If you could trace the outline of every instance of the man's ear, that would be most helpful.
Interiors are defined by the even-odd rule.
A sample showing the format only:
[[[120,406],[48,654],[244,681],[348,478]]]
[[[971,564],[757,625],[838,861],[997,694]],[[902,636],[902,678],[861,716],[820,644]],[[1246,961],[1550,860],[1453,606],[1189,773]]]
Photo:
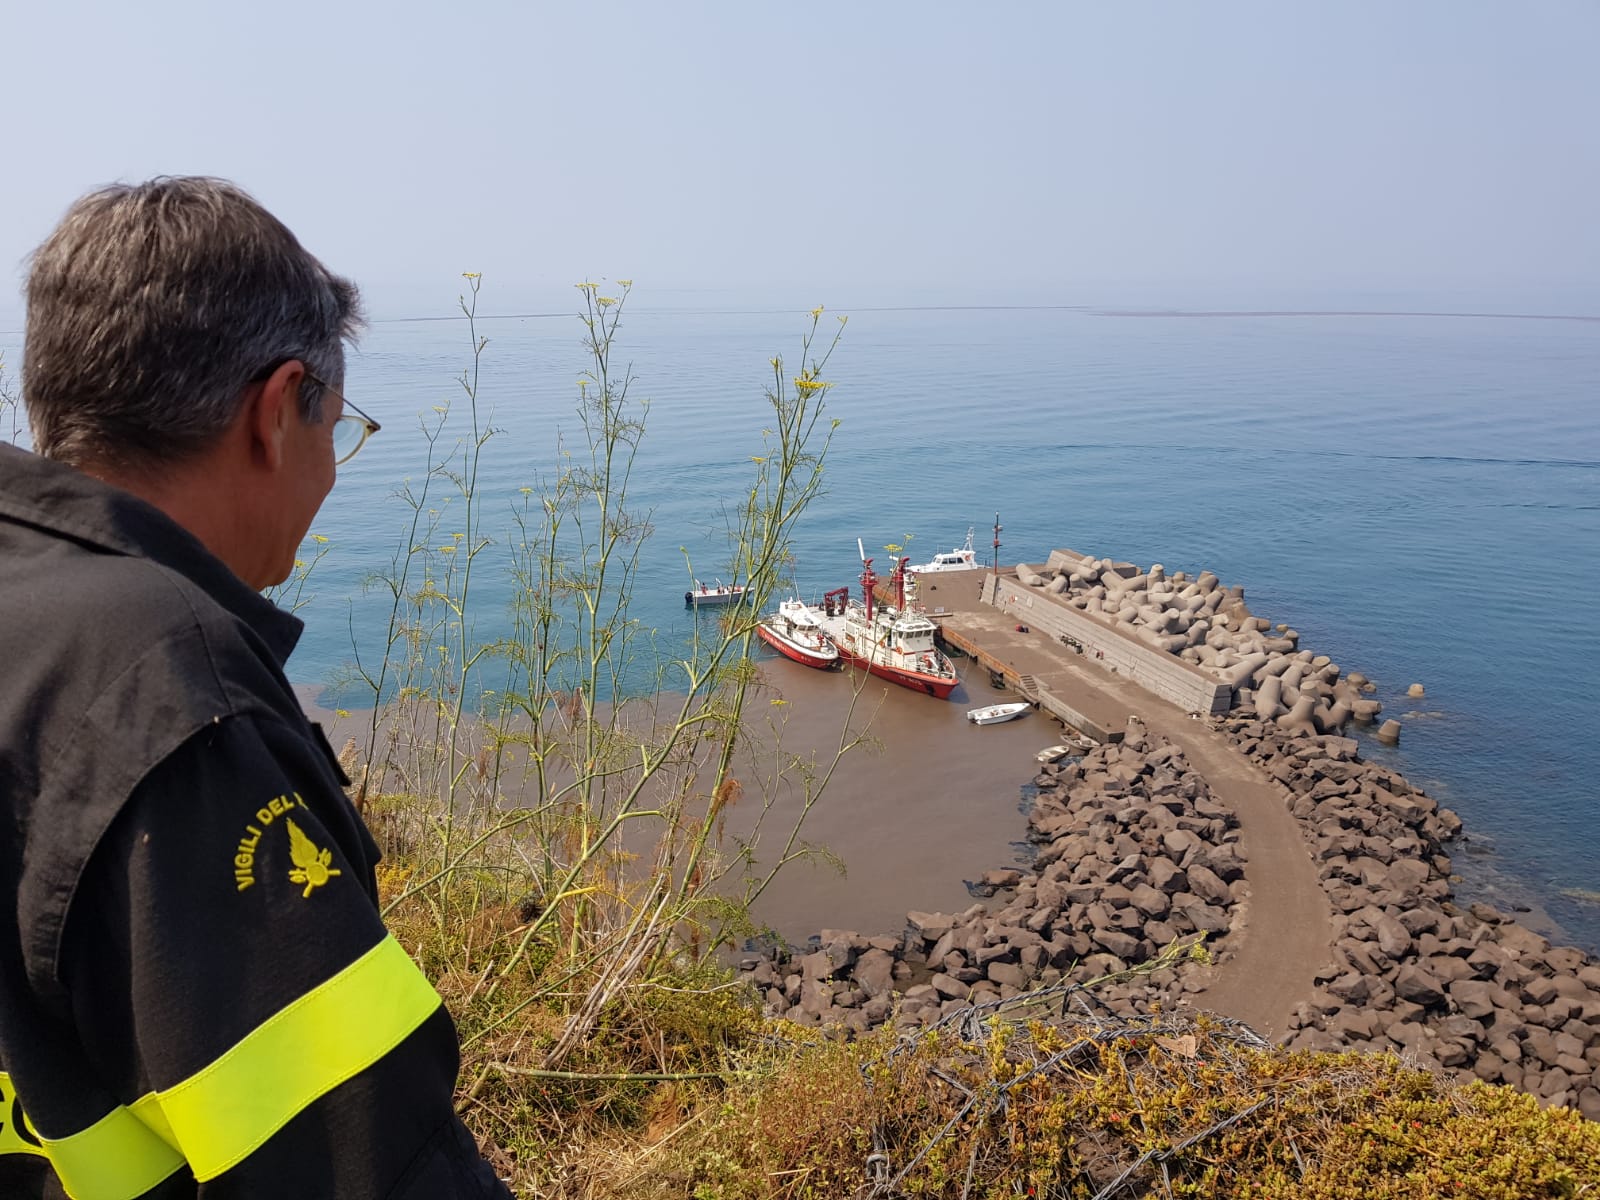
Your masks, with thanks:
[[[291,359],[275,369],[265,382],[251,387],[244,414],[252,460],[269,471],[276,472],[284,466],[286,459],[286,442],[293,425],[300,422],[300,386],[305,377],[305,369],[301,360]]]

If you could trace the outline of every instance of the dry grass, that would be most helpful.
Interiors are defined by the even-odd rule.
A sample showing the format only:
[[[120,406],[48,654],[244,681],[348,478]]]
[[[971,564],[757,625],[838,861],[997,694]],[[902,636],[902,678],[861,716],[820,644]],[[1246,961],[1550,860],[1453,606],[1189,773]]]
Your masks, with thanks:
[[[1503,1088],[1448,1083],[1405,1067],[1391,1056],[1291,1053],[1265,1046],[1246,1031],[1203,1018],[1122,1020],[1071,1013],[1063,1019],[1015,1024],[1001,1017],[904,1037],[882,1032],[853,1045],[801,1045],[773,1075],[736,1085],[701,1111],[701,1120],[676,1140],[634,1155],[628,1175],[588,1192],[652,1200],[676,1195],[718,1200],[760,1197],[911,1196],[964,1197],[1265,1197],[1304,1200],[1476,1197],[1516,1200],[1600,1195],[1600,1127],[1569,1111],[1541,1111],[1531,1098]]]
[[[522,969],[494,991],[488,982],[526,933],[526,911],[497,899],[506,889],[487,875],[456,883],[454,928],[443,934],[431,907],[408,901],[390,915],[395,932],[435,978],[461,1029],[464,1045],[461,1108],[485,1150],[522,1197],[735,1200],[859,1197],[1251,1197],[1314,1200],[1469,1197],[1503,1200],[1600,1196],[1600,1127],[1569,1111],[1541,1111],[1531,1098],[1505,1088],[1442,1081],[1387,1056],[1282,1051],[1237,1024],[1203,1016],[1124,1017],[1103,1011],[1090,991],[1064,985],[946,1018],[937,1029],[899,1033],[887,1028],[851,1042],[760,1016],[753,993],[712,964],[668,963],[617,992],[558,1068],[545,1065],[605,964],[573,953],[563,936],[527,948]],[[387,867],[390,887],[405,868]]]

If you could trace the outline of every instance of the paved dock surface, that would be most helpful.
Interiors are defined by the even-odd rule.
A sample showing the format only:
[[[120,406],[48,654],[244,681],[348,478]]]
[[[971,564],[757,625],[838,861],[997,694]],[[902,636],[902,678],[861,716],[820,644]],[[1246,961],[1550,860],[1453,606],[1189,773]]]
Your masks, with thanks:
[[[977,648],[980,663],[1002,670],[1010,677],[1029,676],[1099,729],[1084,728],[1092,737],[1126,729],[1129,717],[1138,717],[1148,729],[1181,746],[1192,767],[1205,778],[1216,800],[1236,813],[1249,893],[1229,934],[1232,956],[1208,971],[1207,989],[1193,998],[1194,1006],[1239,1019],[1270,1038],[1284,1035],[1294,1006],[1312,995],[1315,974],[1332,956],[1332,908],[1320,884],[1310,849],[1287,808],[1281,790],[1209,725],[1038,632],[1018,632],[1015,617],[978,601],[982,572],[954,572],[926,581],[920,600],[953,642]]]

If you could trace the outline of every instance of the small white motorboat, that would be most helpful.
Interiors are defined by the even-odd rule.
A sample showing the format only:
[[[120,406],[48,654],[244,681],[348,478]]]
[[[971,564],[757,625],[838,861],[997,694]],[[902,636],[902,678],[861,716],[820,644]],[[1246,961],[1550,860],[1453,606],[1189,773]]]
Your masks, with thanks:
[[[983,725],[1000,723],[1019,717],[1031,708],[1031,704],[1024,702],[1017,702],[989,706],[967,711],[967,718],[971,723]]]
[[[1036,761],[1045,765],[1052,764],[1070,755],[1082,755],[1093,749],[1095,744],[1091,739],[1080,735],[1071,737],[1067,743],[1047,747],[1036,754]]]
[[[708,586],[696,579],[693,587],[684,594],[685,605],[689,607],[698,607],[704,605],[715,605],[733,603],[742,598],[746,590],[745,585],[723,585],[719,579],[714,586]]]
[[[969,527],[965,545],[948,552],[936,553],[931,561],[923,564],[907,566],[906,571],[918,575],[959,570],[969,570],[977,567],[975,550],[973,544],[974,529]]]

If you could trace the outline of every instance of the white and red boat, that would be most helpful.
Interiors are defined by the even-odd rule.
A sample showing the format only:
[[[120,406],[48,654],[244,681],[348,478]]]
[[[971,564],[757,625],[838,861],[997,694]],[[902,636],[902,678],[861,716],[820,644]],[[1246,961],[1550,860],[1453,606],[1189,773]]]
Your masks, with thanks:
[[[960,679],[949,659],[934,645],[936,626],[926,617],[908,610],[905,604],[905,557],[897,558],[894,574],[889,578],[899,601],[898,606],[875,603],[873,589],[878,580],[863,552],[862,601],[850,600],[848,587],[827,592],[818,621],[823,631],[834,641],[840,658],[899,685],[946,700]]]
[[[771,647],[789,659],[807,666],[823,669],[834,667],[839,661],[839,653],[833,641],[823,629],[814,611],[798,599],[781,601],[777,612],[763,619],[756,627],[757,635]]]

